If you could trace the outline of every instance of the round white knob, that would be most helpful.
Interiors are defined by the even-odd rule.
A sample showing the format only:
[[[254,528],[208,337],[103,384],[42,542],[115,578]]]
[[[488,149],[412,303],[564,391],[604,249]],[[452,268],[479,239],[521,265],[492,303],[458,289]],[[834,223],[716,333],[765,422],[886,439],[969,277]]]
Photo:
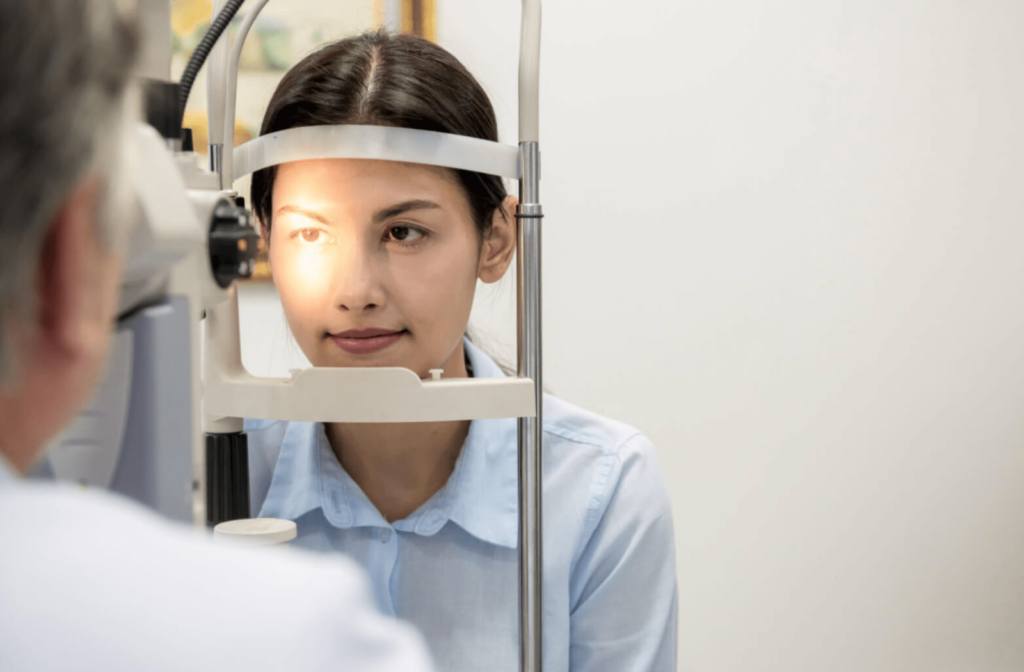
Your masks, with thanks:
[[[215,526],[214,531],[215,540],[219,542],[224,541],[237,542],[253,546],[268,546],[282,544],[286,544],[297,537],[297,526],[293,521],[270,518],[237,519],[236,520],[223,522]]]

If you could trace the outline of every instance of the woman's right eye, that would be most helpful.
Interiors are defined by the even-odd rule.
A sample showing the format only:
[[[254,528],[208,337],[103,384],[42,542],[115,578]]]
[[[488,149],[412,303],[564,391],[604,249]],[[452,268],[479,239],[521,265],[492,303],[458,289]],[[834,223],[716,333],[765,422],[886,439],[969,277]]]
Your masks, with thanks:
[[[314,243],[319,239],[320,235],[320,229],[308,228],[306,229],[302,229],[299,233],[303,241],[310,243]]]

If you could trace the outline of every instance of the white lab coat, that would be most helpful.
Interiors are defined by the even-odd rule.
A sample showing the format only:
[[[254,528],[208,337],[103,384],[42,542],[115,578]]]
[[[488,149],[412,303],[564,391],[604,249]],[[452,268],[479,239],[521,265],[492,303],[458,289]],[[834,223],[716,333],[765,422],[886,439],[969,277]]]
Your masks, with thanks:
[[[112,495],[62,485],[29,483],[17,479],[0,457],[0,670],[198,671],[203,670],[321,670],[421,672],[430,668],[423,642],[410,627],[377,614],[363,572],[345,558],[315,556],[293,549],[250,549],[216,546],[198,531],[163,521],[134,503]]]

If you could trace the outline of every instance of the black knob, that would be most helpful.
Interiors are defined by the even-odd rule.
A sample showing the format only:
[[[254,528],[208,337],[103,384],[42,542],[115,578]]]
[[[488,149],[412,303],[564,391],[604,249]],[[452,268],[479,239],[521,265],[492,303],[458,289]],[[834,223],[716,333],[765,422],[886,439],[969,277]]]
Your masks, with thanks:
[[[250,277],[254,270],[259,236],[252,224],[251,214],[245,209],[232,205],[225,200],[215,207],[210,231],[209,244],[211,267],[219,287],[226,288],[237,279]]]
[[[175,140],[181,138],[181,112],[179,98],[179,87],[178,83],[147,79],[143,81],[142,91],[144,98],[144,109],[147,123],[154,127],[164,138]]]

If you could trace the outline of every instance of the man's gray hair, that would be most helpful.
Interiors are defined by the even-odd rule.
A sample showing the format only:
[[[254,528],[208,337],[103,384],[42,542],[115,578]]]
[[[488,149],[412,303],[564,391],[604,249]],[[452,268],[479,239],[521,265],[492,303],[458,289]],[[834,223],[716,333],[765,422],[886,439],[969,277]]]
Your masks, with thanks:
[[[10,375],[10,328],[36,308],[30,302],[43,244],[58,211],[80,180],[92,171],[107,179],[118,139],[112,132],[112,123],[120,128],[126,89],[139,46],[135,26],[113,0],[0,0],[0,384]]]

